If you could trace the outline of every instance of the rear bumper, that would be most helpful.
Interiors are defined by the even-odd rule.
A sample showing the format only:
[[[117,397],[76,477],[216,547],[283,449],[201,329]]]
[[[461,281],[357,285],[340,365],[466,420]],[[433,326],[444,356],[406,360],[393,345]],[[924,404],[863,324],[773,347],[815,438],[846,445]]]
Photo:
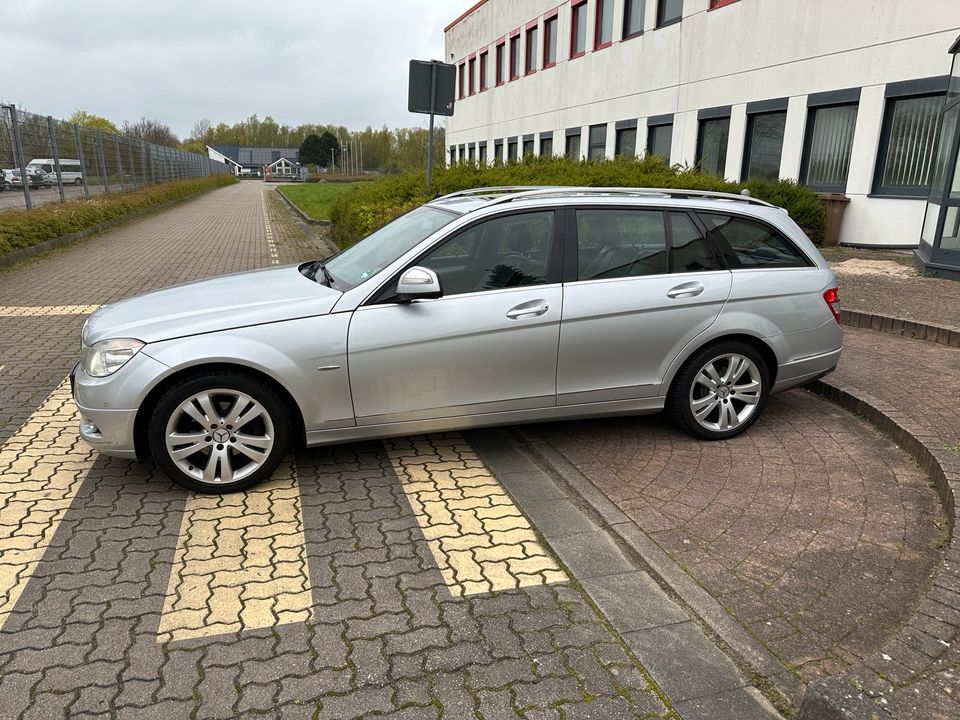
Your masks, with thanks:
[[[842,347],[831,351],[780,365],[778,369],[777,380],[771,392],[781,392],[807,383],[829,374],[837,367],[842,351]]]

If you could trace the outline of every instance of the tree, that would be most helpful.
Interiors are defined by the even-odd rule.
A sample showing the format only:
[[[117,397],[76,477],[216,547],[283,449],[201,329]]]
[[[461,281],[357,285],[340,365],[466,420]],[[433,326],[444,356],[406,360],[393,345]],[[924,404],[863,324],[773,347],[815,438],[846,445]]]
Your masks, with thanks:
[[[122,126],[122,134],[135,139],[159,145],[170,147],[175,147],[179,145],[179,140],[167,125],[157,120],[152,120],[142,116],[139,121],[133,123],[125,121]]]
[[[93,114],[81,109],[78,109],[66,119],[66,122],[114,134],[119,134],[118,128],[110,121],[104,117]]]
[[[300,146],[299,153],[299,159],[302,164],[311,164],[325,166],[329,163],[330,157],[328,153],[324,158],[324,147],[320,137],[316,133],[311,133],[305,138]]]
[[[320,137],[320,145],[319,149],[322,155],[323,159],[320,164],[324,167],[328,167],[332,161],[335,165],[340,159],[340,143],[336,136],[329,131],[325,131]]]

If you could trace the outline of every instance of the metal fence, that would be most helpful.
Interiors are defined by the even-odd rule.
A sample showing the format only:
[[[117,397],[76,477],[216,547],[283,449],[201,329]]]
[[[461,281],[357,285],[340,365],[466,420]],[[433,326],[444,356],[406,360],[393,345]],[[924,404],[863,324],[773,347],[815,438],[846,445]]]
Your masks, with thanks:
[[[225,164],[201,155],[65,122],[23,111],[12,105],[1,105],[0,110],[0,170],[4,174],[0,186],[0,211],[13,208],[30,209],[38,205],[100,194],[125,191],[177,179],[196,178],[230,171]]]

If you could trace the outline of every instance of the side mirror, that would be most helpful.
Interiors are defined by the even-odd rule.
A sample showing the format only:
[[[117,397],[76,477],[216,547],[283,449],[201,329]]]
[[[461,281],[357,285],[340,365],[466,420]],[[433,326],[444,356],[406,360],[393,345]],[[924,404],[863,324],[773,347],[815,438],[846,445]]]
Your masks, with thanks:
[[[433,299],[442,297],[442,290],[438,276],[433,270],[419,266],[415,266],[406,270],[399,279],[397,287],[397,295],[407,301],[419,299]]]

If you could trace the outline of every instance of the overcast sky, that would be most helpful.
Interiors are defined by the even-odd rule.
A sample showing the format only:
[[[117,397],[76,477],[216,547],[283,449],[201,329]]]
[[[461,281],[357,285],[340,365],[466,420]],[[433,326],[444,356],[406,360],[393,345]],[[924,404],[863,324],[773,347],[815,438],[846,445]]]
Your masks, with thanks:
[[[474,0],[135,0],[0,0],[0,99],[39,114],[63,117],[81,108],[119,123],[144,116],[166,122],[179,137],[188,137],[194,122],[202,117],[230,124],[254,114],[291,125],[308,122],[341,124],[350,128],[426,126],[426,117],[406,112],[408,61],[412,59],[443,59],[443,28],[473,4]]]

